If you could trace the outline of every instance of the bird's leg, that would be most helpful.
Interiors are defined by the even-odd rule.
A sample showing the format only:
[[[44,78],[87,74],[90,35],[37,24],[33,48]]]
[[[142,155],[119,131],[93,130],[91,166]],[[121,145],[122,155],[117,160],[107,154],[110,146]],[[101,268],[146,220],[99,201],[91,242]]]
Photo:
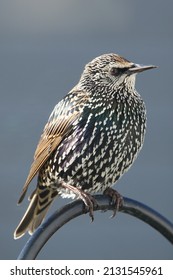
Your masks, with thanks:
[[[63,186],[66,190],[67,189],[71,191],[76,195],[78,199],[81,199],[84,203],[87,210],[88,212],[89,210],[89,214],[91,218],[92,223],[94,219],[94,208],[98,207],[97,206],[97,203],[95,199],[89,194],[83,191],[83,190],[73,186],[67,183],[63,182],[61,184],[62,188]]]
[[[108,188],[104,191],[104,195],[109,195],[107,196],[111,197],[111,203],[115,205],[115,208],[113,209],[113,213],[111,217],[112,219],[115,216],[117,211],[120,211],[118,210],[122,207],[123,203],[123,197],[115,190],[109,187],[110,188]]]

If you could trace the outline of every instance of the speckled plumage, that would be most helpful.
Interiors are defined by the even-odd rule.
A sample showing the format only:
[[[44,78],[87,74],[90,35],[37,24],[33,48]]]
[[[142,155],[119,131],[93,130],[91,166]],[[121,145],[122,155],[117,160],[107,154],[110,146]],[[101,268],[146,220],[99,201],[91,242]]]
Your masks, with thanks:
[[[146,127],[146,111],[144,103],[140,96],[135,89],[135,81],[136,73],[149,69],[154,68],[154,66],[140,66],[129,61],[115,54],[106,54],[96,58],[86,65],[78,84],[56,105],[49,118],[37,147],[34,157],[34,161],[32,165],[21,196],[19,203],[23,200],[28,187],[34,176],[38,173],[38,179],[37,188],[31,196],[31,201],[27,211],[15,232],[15,238],[19,238],[27,231],[32,234],[42,221],[49,207],[55,196],[60,195],[63,197],[82,198],[87,205],[88,195],[103,192],[111,187],[124,173],[131,166],[143,144]]]

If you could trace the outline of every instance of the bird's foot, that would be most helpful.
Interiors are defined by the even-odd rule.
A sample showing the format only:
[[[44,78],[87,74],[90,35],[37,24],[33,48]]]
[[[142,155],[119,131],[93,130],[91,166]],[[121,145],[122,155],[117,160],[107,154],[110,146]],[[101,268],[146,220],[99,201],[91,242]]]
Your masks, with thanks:
[[[89,216],[91,217],[91,222],[95,221],[94,220],[94,208],[97,208],[98,205],[96,199],[92,196],[89,194],[85,192],[80,190],[79,198],[82,199],[85,205],[85,209],[86,211],[84,212],[89,212]]]
[[[67,183],[63,182],[62,185],[65,188],[71,191],[75,194],[77,198],[82,200],[84,202],[85,208],[86,211],[84,212],[89,212],[89,215],[91,218],[92,223],[94,220],[94,208],[97,208],[97,204],[98,205],[96,200],[89,194],[78,188],[71,185]]]
[[[109,195],[107,196],[111,197],[111,204],[114,204],[115,206],[114,210],[113,208],[113,213],[111,217],[112,218],[116,215],[117,211],[120,211],[118,210],[122,207],[123,203],[123,197],[115,190],[111,188],[107,188],[104,192],[103,194],[105,195]]]

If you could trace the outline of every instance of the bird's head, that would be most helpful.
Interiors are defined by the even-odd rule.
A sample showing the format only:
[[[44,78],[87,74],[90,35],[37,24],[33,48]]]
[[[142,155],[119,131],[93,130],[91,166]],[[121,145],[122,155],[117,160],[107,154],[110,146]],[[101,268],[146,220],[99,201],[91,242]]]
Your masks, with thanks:
[[[157,67],[152,65],[145,66],[133,63],[122,57],[116,54],[111,53],[109,54],[104,54],[94,59],[86,65],[83,73],[81,77],[80,82],[86,89],[95,89],[95,87],[108,87],[116,89],[119,87],[131,88],[133,90],[135,86],[135,78],[137,73],[150,69]]]

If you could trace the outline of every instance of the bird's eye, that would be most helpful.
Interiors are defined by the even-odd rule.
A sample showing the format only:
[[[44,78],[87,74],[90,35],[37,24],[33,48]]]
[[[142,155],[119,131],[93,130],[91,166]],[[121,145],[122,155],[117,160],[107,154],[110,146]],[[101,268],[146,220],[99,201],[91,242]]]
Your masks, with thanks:
[[[113,66],[110,70],[110,74],[114,76],[119,74],[119,69],[114,67]]]
[[[120,68],[112,67],[110,70],[110,74],[114,76],[116,76],[120,75],[125,72],[128,68],[123,67],[125,68]]]

